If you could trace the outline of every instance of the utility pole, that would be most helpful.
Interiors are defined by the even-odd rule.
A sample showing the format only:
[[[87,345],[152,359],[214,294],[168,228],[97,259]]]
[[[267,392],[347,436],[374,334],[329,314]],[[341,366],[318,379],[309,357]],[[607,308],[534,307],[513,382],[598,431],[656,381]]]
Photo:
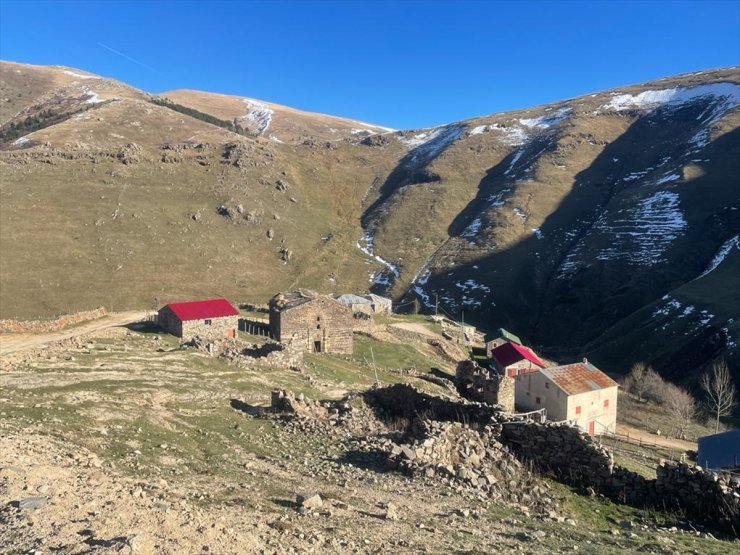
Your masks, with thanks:
[[[464,346],[465,345],[465,341],[464,322],[464,311],[461,311],[461,342]]]
[[[439,316],[438,315],[438,294],[435,293],[435,317]]]

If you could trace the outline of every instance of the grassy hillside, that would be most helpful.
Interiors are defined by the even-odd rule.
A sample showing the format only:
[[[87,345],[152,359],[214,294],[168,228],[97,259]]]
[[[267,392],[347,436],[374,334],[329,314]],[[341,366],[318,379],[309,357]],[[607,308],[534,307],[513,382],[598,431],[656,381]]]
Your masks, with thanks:
[[[414,295],[431,311],[436,296],[443,311],[490,328],[506,326],[556,360],[588,355],[611,372],[622,372],[637,358],[654,362],[665,372],[683,375],[721,353],[739,363],[736,283],[740,204],[736,163],[740,152],[739,70],[733,68],[686,75],[520,111],[487,116],[431,129],[389,133],[383,128],[239,97],[191,91],[174,91],[163,96],[186,108],[156,105],[149,94],[115,81],[65,68],[0,63],[1,129],[9,133],[0,145],[1,231],[0,317],[30,318],[93,308],[152,308],[174,299],[219,294],[237,301],[263,302],[279,289],[302,286],[337,292],[376,290],[409,302]],[[681,312],[665,311],[666,294],[681,304]],[[17,132],[19,123],[38,120],[38,125]],[[715,269],[700,278],[728,244]]]

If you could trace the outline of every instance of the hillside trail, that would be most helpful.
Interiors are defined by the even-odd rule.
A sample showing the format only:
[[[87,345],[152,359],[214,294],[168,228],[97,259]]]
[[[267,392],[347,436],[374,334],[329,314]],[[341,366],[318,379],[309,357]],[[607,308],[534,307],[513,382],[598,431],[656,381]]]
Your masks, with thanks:
[[[98,319],[77,325],[67,329],[43,333],[12,333],[0,334],[0,356],[16,352],[39,347],[52,343],[113,327],[121,326],[145,320],[150,312],[144,311],[127,311],[125,312],[110,313]]]
[[[391,324],[392,327],[395,327],[409,331],[415,332],[429,337],[431,338],[440,339],[440,336],[427,328],[422,324],[411,322],[400,322]]]
[[[656,446],[684,451],[697,449],[697,443],[693,442],[656,435],[645,430],[621,423],[617,423],[616,430],[618,434],[626,435],[636,440],[640,440],[649,445],[656,445]]]

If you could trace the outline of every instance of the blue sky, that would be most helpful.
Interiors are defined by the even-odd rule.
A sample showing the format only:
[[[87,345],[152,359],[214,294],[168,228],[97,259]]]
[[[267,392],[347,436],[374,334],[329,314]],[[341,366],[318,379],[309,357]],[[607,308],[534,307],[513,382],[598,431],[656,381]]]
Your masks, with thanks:
[[[118,79],[150,92],[189,88],[249,96],[308,110],[350,117],[397,128],[425,127],[485,114],[531,106],[617,86],[705,68],[740,65],[740,0],[721,1],[507,2],[170,2],[41,2],[0,0],[0,57],[5,60],[76,67]]]

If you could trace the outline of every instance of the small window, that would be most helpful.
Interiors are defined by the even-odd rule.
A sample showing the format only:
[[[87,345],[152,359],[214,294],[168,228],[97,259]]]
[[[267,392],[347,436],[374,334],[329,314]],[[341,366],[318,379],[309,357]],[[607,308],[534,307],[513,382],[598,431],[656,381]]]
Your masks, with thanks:
[[[536,404],[541,404],[541,400],[540,397],[536,397]]]
[[[580,415],[581,413],[581,406],[576,406],[575,409],[575,414]]]
[[[212,320],[210,319],[205,319],[204,324],[207,325],[212,325]]]
[[[545,388],[548,389],[549,389],[549,382],[545,382]]]
[[[609,406],[609,399],[605,399],[603,403],[604,408],[608,408]]]

